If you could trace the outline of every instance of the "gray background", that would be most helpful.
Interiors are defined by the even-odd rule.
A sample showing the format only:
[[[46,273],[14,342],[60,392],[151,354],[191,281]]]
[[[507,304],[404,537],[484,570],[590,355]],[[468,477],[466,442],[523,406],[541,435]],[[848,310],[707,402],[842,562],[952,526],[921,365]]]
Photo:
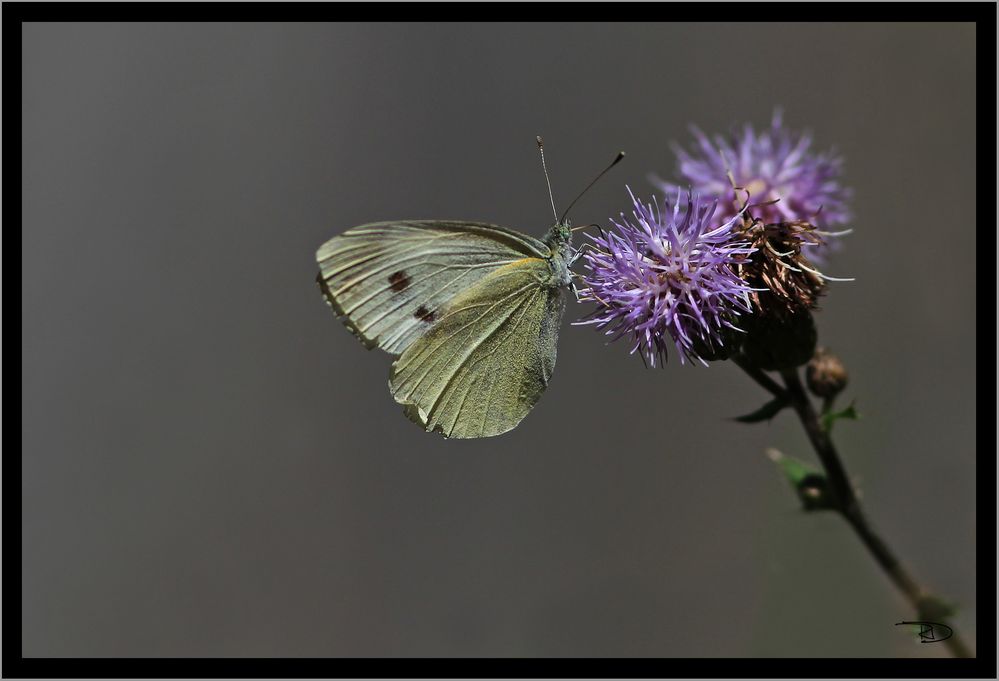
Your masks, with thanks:
[[[541,236],[551,219],[533,135],[545,135],[555,191],[563,205],[621,148],[629,157],[573,211],[576,223],[603,221],[627,207],[626,182],[648,196],[647,172],[673,173],[669,141],[689,142],[688,123],[716,132],[744,119],[764,126],[778,104],[791,128],[812,127],[819,150],[835,145],[846,155],[846,183],[855,188],[856,231],[826,269],[857,281],[834,285],[819,314],[820,335],[848,364],[863,421],[842,424],[835,434],[874,520],[921,579],[964,606],[956,622],[975,641],[975,31],[972,25],[26,25],[23,30],[23,331],[23,655],[398,656],[678,656],[943,656],[942,646],[920,646],[892,625],[912,614],[841,520],[803,514],[763,451],[769,444],[810,459],[801,428],[789,413],[752,428],[725,419],[761,405],[764,393],[729,363],[652,371],[590,329],[569,326],[586,308],[569,305],[554,382],[535,410],[510,434],[481,441],[446,441],[407,422],[387,392],[388,356],[366,351],[335,319],[314,285],[314,250],[327,238],[358,223],[396,218],[447,217],[493,221]]]

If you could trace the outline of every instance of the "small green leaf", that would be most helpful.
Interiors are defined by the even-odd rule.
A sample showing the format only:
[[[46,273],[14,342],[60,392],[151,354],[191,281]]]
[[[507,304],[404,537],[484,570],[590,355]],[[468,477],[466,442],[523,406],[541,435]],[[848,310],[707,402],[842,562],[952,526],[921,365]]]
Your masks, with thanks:
[[[804,510],[809,511],[825,510],[833,508],[826,477],[822,474],[798,459],[784,455],[775,449],[768,449],[767,456],[776,463],[794,490],[802,504]]]
[[[766,449],[766,454],[780,469],[792,486],[796,487],[808,475],[817,472],[800,460],[785,455],[775,448]]]
[[[743,416],[737,417],[733,420],[743,423],[755,423],[770,420],[783,409],[789,405],[789,400],[785,397],[776,397],[758,409],[750,413]]]
[[[918,606],[918,613],[921,620],[942,623],[951,617],[956,613],[956,608],[955,604],[943,600],[936,596],[928,595],[919,599]]]
[[[842,419],[847,419],[856,420],[860,418],[860,414],[855,407],[855,403],[851,402],[849,406],[838,412],[827,411],[822,414],[822,427],[827,432],[831,431],[833,423],[837,420]]]

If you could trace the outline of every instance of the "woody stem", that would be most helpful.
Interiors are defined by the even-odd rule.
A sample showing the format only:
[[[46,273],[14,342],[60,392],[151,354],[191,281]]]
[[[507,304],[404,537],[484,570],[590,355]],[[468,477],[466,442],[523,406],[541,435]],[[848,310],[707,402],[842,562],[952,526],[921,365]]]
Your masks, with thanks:
[[[762,371],[737,360],[737,364],[754,380],[774,395],[786,399],[795,410],[825,471],[832,505],[853,529],[883,571],[916,611],[919,618],[931,619],[931,606],[941,601],[918,582],[884,540],[874,529],[864,513],[846,470],[827,430],[823,427],[810,399],[807,395],[796,370],[792,369],[780,372],[784,382],[783,388]],[[975,655],[953,627],[947,623],[953,633],[944,643],[954,657],[970,658]]]

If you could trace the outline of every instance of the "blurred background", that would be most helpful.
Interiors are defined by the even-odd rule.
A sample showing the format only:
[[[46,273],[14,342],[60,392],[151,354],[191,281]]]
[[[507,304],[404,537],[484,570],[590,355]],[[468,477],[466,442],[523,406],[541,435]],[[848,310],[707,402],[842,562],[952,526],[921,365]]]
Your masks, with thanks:
[[[534,137],[543,134],[556,198],[563,206],[622,148],[629,157],[573,209],[575,223],[605,222],[628,207],[625,183],[649,196],[649,172],[674,177],[673,141],[690,144],[689,124],[719,133],[742,121],[764,127],[780,105],[788,128],[814,130],[816,151],[836,147],[846,158],[844,183],[854,188],[855,230],[824,270],[857,281],[833,285],[817,316],[821,340],[847,363],[861,421],[839,423],[835,436],[874,522],[920,580],[960,604],[956,625],[975,644],[975,247],[975,29],[960,24],[170,25],[25,25],[23,29],[22,360],[23,656],[945,656],[943,646],[921,645],[893,624],[914,615],[841,519],[803,513],[764,451],[768,446],[814,461],[800,425],[789,412],[755,427],[729,421],[765,402],[764,392],[730,363],[649,370],[626,347],[571,323],[590,308],[569,303],[553,383],[534,411],[510,434],[479,441],[445,441],[405,419],[386,388],[390,357],[362,347],[335,318],[315,286],[314,250],[329,237],[360,223],[398,218],[455,218],[498,222],[541,237],[552,221]]]

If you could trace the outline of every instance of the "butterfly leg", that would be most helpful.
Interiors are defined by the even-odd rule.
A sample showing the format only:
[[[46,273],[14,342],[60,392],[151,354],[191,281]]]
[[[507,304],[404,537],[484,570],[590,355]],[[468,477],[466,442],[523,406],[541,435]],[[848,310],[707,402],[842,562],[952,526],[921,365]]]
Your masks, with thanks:
[[[577,303],[592,300],[592,298],[586,297],[581,298],[580,294],[580,290],[577,286],[574,279],[570,279],[569,286],[575,296]],[[584,277],[578,273],[572,272],[571,275],[574,278],[578,278],[585,283]],[[589,291],[587,289],[587,295],[589,295]]]
[[[589,242],[587,242],[582,244],[579,248],[575,249],[573,253],[570,257],[567,264],[571,267],[579,258],[583,256],[585,249],[589,248],[590,250],[595,251],[604,255],[610,255],[600,250],[597,246]]]
[[[582,244],[579,248],[575,250],[569,261],[570,266],[584,254],[584,249],[588,248],[592,251],[596,252],[606,257],[612,257],[611,254],[602,250],[596,245],[589,242],[587,242]],[[602,229],[600,234],[603,234]]]

